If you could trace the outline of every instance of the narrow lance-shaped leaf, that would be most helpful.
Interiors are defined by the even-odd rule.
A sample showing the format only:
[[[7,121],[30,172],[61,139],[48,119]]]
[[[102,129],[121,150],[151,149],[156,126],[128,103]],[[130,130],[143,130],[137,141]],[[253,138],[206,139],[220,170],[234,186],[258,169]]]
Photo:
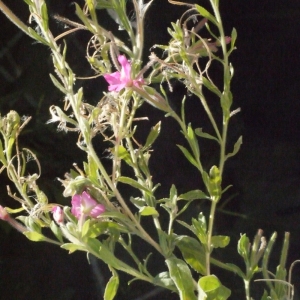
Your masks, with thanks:
[[[64,94],[68,94],[68,92],[64,86],[63,88],[63,85],[51,74],[50,73],[50,77],[52,81],[55,86],[56,87]]]
[[[146,140],[146,142],[144,146],[144,148],[147,148],[151,146],[157,138],[161,130],[161,123],[160,121],[153,127],[152,127],[150,132]]]
[[[218,22],[214,16],[210,13],[203,7],[196,4],[195,6],[200,15],[204,17],[205,18],[206,18],[211,22],[218,27]]]
[[[135,188],[146,192],[147,194],[151,196],[152,195],[151,191],[150,191],[145,187],[133,179],[129,177],[120,176],[118,179],[118,181],[123,183],[126,184],[130,185]]]
[[[178,196],[178,200],[184,200],[191,201],[197,199],[209,199],[209,195],[208,197],[203,191],[199,190],[192,190],[188,192],[180,195]]]
[[[134,164],[129,153],[124,146],[120,145],[119,145],[117,149],[117,152],[115,152],[115,148],[112,148],[111,151],[114,154],[119,158],[125,161],[129,166],[133,167],[134,165]]]
[[[238,153],[239,150],[242,144],[242,136],[240,136],[236,143],[235,142],[233,152],[229,153],[226,155],[226,159],[228,159],[228,158],[233,156],[237,153]]]
[[[47,7],[45,2],[42,2],[41,7],[42,20],[43,26],[45,31],[48,31],[49,27],[48,20],[48,16]]]
[[[219,140],[215,137],[207,133],[203,132],[202,128],[196,128],[195,130],[195,134],[200,137],[202,137],[208,139],[215,140],[218,144],[219,142]]]
[[[189,151],[184,147],[180,145],[177,145],[178,147],[182,152],[189,162],[193,165],[199,170],[201,170],[197,162],[193,157]]]
[[[187,138],[190,146],[193,151],[194,156],[197,160],[200,156],[200,151],[198,141],[195,135],[193,128],[192,129],[191,124],[188,125],[187,134]]]

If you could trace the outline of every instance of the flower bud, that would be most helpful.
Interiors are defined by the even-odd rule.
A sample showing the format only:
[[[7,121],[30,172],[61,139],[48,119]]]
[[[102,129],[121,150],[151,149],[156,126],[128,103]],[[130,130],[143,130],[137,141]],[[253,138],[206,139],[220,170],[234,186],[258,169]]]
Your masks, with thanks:
[[[64,219],[64,213],[60,206],[54,206],[51,211],[52,211],[54,220],[55,220],[57,224],[59,224],[63,223]]]

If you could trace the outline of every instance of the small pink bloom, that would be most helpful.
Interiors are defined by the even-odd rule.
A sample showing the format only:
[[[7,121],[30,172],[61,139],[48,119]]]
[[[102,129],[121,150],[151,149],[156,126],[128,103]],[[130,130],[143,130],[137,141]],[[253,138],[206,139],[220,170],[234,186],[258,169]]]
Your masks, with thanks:
[[[227,36],[225,36],[225,43],[228,44],[231,42],[231,37]]]
[[[11,218],[10,217],[9,215],[5,209],[5,208],[0,205],[0,219],[5,220],[3,221],[7,221]]]
[[[60,206],[56,206],[52,208],[51,212],[53,213],[53,217],[56,222],[56,223],[61,224],[59,223],[63,223],[64,219],[64,213]]]
[[[134,79],[131,78],[131,66],[129,62],[125,56],[123,55],[118,55],[118,60],[121,66],[121,71],[119,71],[109,74],[105,74],[104,76],[105,80],[109,83],[108,91],[119,91],[126,87],[136,86],[138,87],[143,84],[144,84],[144,80],[142,78]]]
[[[77,194],[73,195],[71,203],[72,203],[71,213],[78,219],[79,219],[83,216],[89,216],[95,218],[96,218],[105,211],[105,209],[104,205],[100,204],[97,203],[88,193],[84,191],[81,195]]]

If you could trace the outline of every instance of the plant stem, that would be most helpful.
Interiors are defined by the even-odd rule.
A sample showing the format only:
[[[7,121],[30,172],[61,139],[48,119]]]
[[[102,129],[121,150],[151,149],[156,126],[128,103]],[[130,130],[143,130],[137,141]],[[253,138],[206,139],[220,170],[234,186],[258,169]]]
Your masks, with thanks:
[[[207,233],[207,242],[206,261],[206,267],[207,275],[210,275],[210,256],[212,251],[212,247],[211,243],[213,230],[214,220],[217,203],[217,201],[212,200],[212,202],[210,210],[209,221],[209,225]]]

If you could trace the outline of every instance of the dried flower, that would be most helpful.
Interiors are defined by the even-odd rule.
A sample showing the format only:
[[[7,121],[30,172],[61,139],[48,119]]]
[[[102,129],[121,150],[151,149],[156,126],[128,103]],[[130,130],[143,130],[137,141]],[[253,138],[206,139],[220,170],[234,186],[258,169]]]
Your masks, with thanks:
[[[3,221],[8,221],[10,217],[6,210],[5,209],[5,208],[0,205],[0,219],[5,220]]]
[[[97,203],[88,193],[84,191],[81,195],[79,194],[75,194],[72,198],[72,202],[71,200],[72,205],[71,212],[78,220],[82,217],[89,216],[93,218],[96,218],[105,211],[105,209],[104,205],[100,204]]]
[[[142,78],[132,79],[131,76],[131,66],[129,62],[125,56],[123,55],[118,55],[118,60],[121,66],[121,71],[119,71],[109,74],[105,74],[104,76],[105,80],[109,83],[108,91],[119,91],[126,87],[129,87],[134,86],[138,87],[143,84],[144,84],[144,80]]]

